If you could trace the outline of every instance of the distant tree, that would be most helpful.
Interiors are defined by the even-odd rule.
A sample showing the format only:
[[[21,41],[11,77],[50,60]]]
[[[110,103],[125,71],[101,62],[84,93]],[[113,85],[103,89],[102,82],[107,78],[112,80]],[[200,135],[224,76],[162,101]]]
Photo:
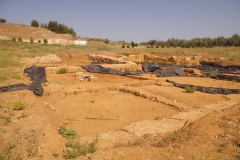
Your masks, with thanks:
[[[32,20],[31,25],[31,26],[35,27],[39,27],[39,24],[37,20]]]
[[[49,21],[48,25],[48,29],[56,33],[58,33],[58,22],[56,21]]]
[[[129,44],[128,46],[127,44],[127,48],[130,48]]]
[[[64,34],[68,33],[68,27],[67,26],[63,24],[59,24],[58,27],[58,33],[63,34]]]
[[[123,43],[122,48],[125,48],[125,45]]]
[[[135,47],[135,43],[133,42],[131,42],[132,49],[133,48]]]
[[[41,42],[41,40],[38,40],[39,45]]]
[[[6,19],[0,18],[0,23],[6,23],[7,22]]]
[[[136,46],[134,47],[138,47],[138,44],[137,43],[133,44]]]
[[[72,27],[69,29],[68,28],[68,33],[72,35],[74,37],[76,37],[77,34],[76,33]]]
[[[151,40],[147,43],[152,46],[157,44],[157,40]]]

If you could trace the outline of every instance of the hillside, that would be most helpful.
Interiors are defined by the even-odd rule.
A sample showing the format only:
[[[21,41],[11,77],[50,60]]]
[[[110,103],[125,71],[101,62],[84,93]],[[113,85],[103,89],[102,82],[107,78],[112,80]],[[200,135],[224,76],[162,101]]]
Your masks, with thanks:
[[[72,35],[68,34],[57,34],[47,29],[43,28],[29,26],[18,24],[12,24],[4,23],[0,23],[0,37],[1,39],[6,38],[4,39],[9,38],[16,37],[16,38],[20,37],[23,39],[28,39],[28,41],[31,37],[34,39],[51,39],[55,38],[62,39],[73,39]]]

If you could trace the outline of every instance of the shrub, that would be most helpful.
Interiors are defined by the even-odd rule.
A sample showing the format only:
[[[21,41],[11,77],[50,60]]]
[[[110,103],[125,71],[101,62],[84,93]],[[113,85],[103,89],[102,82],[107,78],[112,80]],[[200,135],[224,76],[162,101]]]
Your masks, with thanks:
[[[22,42],[22,38],[20,37],[18,37],[18,41],[21,42]]]
[[[156,47],[157,48],[159,48],[158,44]]]
[[[150,48],[150,46],[147,46],[147,48]]]
[[[41,40],[38,40],[38,43],[41,43]]]
[[[16,42],[16,37],[13,37],[12,40],[14,42]]]
[[[33,43],[34,40],[31,36],[30,41],[30,43]]]
[[[64,137],[75,137],[77,135],[75,131],[70,129],[67,129],[66,126],[60,126],[59,129],[60,127],[59,131],[59,135],[60,134]]]
[[[71,148],[66,150],[66,154],[65,158],[68,159],[76,158],[80,156],[85,156],[87,154],[93,153],[97,150],[97,146],[96,146],[98,142],[98,135],[93,141],[89,143],[90,142],[86,142],[82,144],[81,144],[78,139],[69,139],[67,143],[66,142],[66,147]]]
[[[49,40],[45,39],[43,40],[44,44],[47,44],[49,42],[47,41]]]
[[[125,48],[125,45],[122,45],[122,48]]]
[[[109,40],[107,38],[104,42],[104,43],[109,44]]]
[[[188,86],[188,84],[185,88],[186,92],[188,93],[192,93],[196,91],[196,87],[194,86]]]
[[[163,45],[160,47],[164,48],[166,46]]]
[[[124,55],[128,57],[130,54],[128,53],[124,53]]]
[[[130,48],[129,44],[128,46],[127,44],[127,48]]]
[[[23,110],[25,108],[25,104],[23,102],[17,101],[15,102],[14,102],[13,106],[13,110]]]
[[[95,99],[91,99],[90,102],[91,103],[95,103]]]
[[[67,69],[65,68],[61,68],[55,73],[59,74],[63,74],[67,73]]]
[[[151,48],[154,48],[153,44],[152,46],[151,44]]]

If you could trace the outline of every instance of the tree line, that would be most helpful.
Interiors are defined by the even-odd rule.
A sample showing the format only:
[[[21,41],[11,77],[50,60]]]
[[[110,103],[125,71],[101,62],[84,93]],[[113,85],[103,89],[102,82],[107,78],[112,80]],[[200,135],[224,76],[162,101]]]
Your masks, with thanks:
[[[6,23],[8,21],[6,19],[2,18],[0,18],[0,23]]]
[[[67,26],[63,24],[59,23],[56,21],[49,21],[49,23],[48,24],[44,23],[41,23],[40,27],[43,28],[45,28],[50,30],[56,33],[61,34],[70,34],[74,37],[76,37],[77,34],[76,33],[72,27],[70,28]],[[35,27],[39,27],[39,24],[37,20],[32,20],[31,25],[31,26]]]
[[[222,36],[215,38],[194,38],[189,40],[173,38],[166,40],[168,41],[163,41],[151,40],[147,42],[142,42],[141,45],[161,46],[163,47],[167,46],[168,47],[180,47],[184,48],[197,47],[204,47],[223,46],[240,46],[240,35],[238,35],[237,33],[228,38],[226,38]]]

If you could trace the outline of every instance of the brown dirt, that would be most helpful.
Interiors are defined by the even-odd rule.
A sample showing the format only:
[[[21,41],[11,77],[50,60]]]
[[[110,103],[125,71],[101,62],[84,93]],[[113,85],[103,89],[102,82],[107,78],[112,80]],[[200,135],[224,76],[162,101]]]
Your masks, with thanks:
[[[28,26],[19,24],[12,24],[4,23],[0,23],[0,36],[2,36],[10,38],[10,39],[14,37],[16,38],[20,37],[23,39],[28,39],[28,41],[31,37],[35,39],[42,39],[47,38],[45,39],[55,38],[72,39],[72,36],[69,34],[57,34],[49,30],[44,28]]]
[[[76,131],[82,140],[90,140],[97,135],[99,135],[98,151],[92,154],[76,159],[104,159],[108,160],[115,159],[139,159],[143,160],[148,159],[239,159],[240,155],[239,140],[240,136],[239,129],[240,124],[239,117],[240,99],[239,95],[215,95],[198,92],[192,93],[187,93],[182,89],[174,87],[170,84],[165,83],[166,78],[152,78],[153,83],[143,83],[151,81],[115,75],[88,73],[97,77],[97,82],[81,81],[75,78],[75,73],[57,74],[54,70],[47,72],[47,83],[43,84],[45,94],[41,97],[37,97],[30,91],[25,90],[12,92],[0,93],[0,140],[2,145],[0,147],[0,156],[7,152],[12,157],[20,156],[24,159],[64,159],[65,144],[67,140],[58,133],[59,126],[64,125]],[[148,122],[154,121],[146,126],[142,126],[151,128],[151,125],[156,122],[163,122],[164,119],[176,119],[176,127],[170,132],[164,133],[159,130],[153,134],[148,134],[138,135],[126,130],[124,127],[135,123]],[[171,77],[170,80],[174,80],[178,83],[187,83],[196,85],[231,88],[240,88],[239,83],[227,81],[223,81],[206,78],[192,78],[186,77],[177,78]],[[161,103],[136,95],[119,91],[118,88],[123,86],[130,87],[164,98],[172,103],[178,103],[190,108],[183,110]],[[68,61],[68,56],[63,54],[59,56],[63,61],[62,66],[66,65],[87,64],[87,56],[83,55],[84,60],[80,62]],[[14,101],[22,101],[27,105],[23,110],[19,111],[12,110]],[[184,125],[187,119],[181,120],[178,115],[183,115],[186,113],[193,117],[194,121],[190,121]],[[19,82],[29,83],[28,79],[23,77]],[[56,158],[51,154],[58,153],[60,157]],[[170,123],[166,121],[163,125],[167,127]],[[198,111],[195,118],[194,111]],[[184,126],[184,131],[179,130]],[[141,130],[141,126],[135,130]],[[11,117],[9,122],[7,117]],[[7,82],[1,86],[7,85]],[[155,85],[161,83],[161,85]]]

